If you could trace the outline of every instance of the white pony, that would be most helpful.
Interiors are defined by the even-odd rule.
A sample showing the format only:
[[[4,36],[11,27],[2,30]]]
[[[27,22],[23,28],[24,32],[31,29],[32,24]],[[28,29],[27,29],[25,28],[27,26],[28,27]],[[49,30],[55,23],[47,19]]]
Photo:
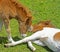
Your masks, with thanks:
[[[21,40],[17,41],[13,43],[8,43],[8,44],[5,44],[5,46],[12,46],[30,41],[33,41],[35,43],[42,46],[46,46],[51,49],[51,50],[55,52],[60,52],[60,29],[55,28],[50,24],[50,22],[47,21],[46,22],[45,21],[38,24],[37,26],[35,26],[35,29],[33,30],[35,33],[32,34],[32,35]],[[39,31],[40,28],[40,31]],[[37,28],[36,28],[37,27]],[[35,32],[36,31],[36,32]]]

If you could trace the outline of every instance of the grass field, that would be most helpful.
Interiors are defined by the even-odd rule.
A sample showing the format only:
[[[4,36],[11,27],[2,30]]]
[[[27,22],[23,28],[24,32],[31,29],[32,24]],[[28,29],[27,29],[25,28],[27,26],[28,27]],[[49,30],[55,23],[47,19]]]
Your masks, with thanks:
[[[32,23],[34,24],[40,21],[45,20],[51,20],[52,23],[58,28],[60,28],[60,0],[18,0],[21,2],[27,7],[29,8],[32,13],[33,17],[34,17]],[[7,34],[4,28],[4,26],[2,30],[0,33],[0,52],[32,52],[27,46],[27,44],[23,44],[12,47],[6,48],[5,49],[4,44],[8,41],[7,38]],[[12,29],[11,33],[12,31],[12,37],[13,35],[14,40],[18,40],[20,35],[18,29],[18,24],[16,20],[12,19],[11,22],[11,31]],[[34,52],[53,52],[50,50],[46,47],[36,46],[38,45],[32,44],[38,49]],[[30,32],[29,34],[31,34]]]

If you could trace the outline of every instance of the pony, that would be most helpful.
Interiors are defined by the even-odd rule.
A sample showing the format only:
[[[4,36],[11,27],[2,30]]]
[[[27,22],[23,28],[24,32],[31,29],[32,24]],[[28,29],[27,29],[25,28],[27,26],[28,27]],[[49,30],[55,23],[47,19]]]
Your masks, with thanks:
[[[11,36],[10,22],[11,19],[16,19],[18,21],[19,27],[19,31],[21,34],[21,35],[23,38],[27,36],[26,33],[27,31],[31,31],[32,29],[32,15],[28,8],[27,8],[24,6],[19,2],[15,0],[0,0],[0,32],[2,29],[3,24],[4,24],[6,31],[8,35],[7,38],[8,36],[8,41],[12,43],[14,43],[14,41],[12,37]],[[32,46],[31,42],[30,43]],[[29,46],[29,43],[28,44]]]
[[[60,29],[56,28],[55,29],[55,25],[54,27],[49,21],[45,21],[38,23],[35,27],[34,25],[33,32],[36,32],[32,34],[32,35],[25,38],[21,40],[17,41],[16,42],[12,44],[12,43],[5,44],[5,46],[12,46],[23,43],[30,41],[31,41],[38,45],[42,46],[46,46],[52,50],[52,51],[56,52],[60,52]]]

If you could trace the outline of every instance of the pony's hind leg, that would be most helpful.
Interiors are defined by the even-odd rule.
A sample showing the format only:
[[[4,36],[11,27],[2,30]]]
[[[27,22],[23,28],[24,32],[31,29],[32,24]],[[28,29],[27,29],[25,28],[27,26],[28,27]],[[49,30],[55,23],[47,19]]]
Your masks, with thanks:
[[[41,46],[46,46],[44,43],[39,40],[34,41],[32,42],[34,43]]]

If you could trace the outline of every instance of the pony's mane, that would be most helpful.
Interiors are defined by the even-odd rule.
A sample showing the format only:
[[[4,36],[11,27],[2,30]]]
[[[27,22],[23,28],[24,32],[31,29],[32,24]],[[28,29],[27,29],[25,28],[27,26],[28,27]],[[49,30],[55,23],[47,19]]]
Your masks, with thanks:
[[[27,16],[27,17],[30,16],[31,18],[31,13],[28,8],[22,5],[20,1],[19,3],[18,0],[10,0],[12,4],[13,4],[18,8],[23,10]],[[29,16],[28,14],[29,12]]]

